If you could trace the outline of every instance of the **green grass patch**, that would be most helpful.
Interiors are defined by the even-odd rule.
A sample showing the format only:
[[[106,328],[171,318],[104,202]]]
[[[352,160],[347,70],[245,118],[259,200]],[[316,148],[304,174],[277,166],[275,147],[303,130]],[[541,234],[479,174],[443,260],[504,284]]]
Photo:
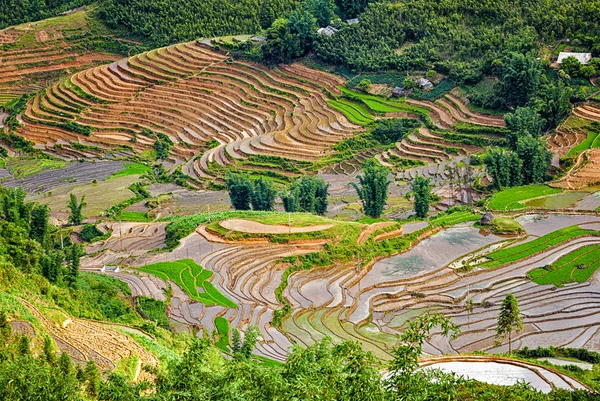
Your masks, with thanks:
[[[525,259],[538,253],[549,249],[574,238],[585,236],[600,236],[599,232],[595,230],[591,230],[583,229],[578,226],[570,226],[545,235],[534,240],[518,245],[497,250],[487,255],[489,260],[478,266],[491,268],[504,265]]]
[[[543,185],[527,185],[529,186],[512,187],[498,192],[493,195],[489,202],[488,207],[493,210],[512,210],[523,209],[527,207],[522,201],[529,199],[559,193],[563,190]]]
[[[539,284],[553,284],[557,286],[572,282],[577,282],[581,283],[587,281],[600,265],[600,245],[596,244],[583,247],[563,256],[552,265],[533,270],[529,274],[533,281]]]
[[[594,131],[590,130],[586,139],[579,144],[575,146],[567,153],[566,158],[576,158],[584,151],[593,148],[600,148],[600,134],[598,131]]]
[[[51,169],[59,169],[64,167],[68,164],[64,161],[45,159],[10,159],[6,162],[6,166],[12,175],[17,178],[22,178],[36,174],[44,170]]]
[[[491,230],[494,234],[507,235],[513,235],[525,233],[525,231],[523,227],[520,223],[513,219],[501,217],[497,217],[492,219]]]
[[[335,109],[341,112],[353,123],[361,125],[365,125],[375,120],[371,113],[362,106],[358,104],[345,99],[340,99],[338,100],[328,100],[329,105]]]
[[[532,199],[521,202],[528,207],[536,209],[560,209],[572,206],[590,193],[587,192],[566,191],[564,192]]]
[[[225,352],[230,353],[229,344],[230,346],[229,337],[229,333],[230,329],[229,325],[229,321],[223,317],[216,317],[214,321],[217,332],[219,336],[219,340],[215,344],[218,348]]]
[[[161,262],[149,265],[139,268],[139,270],[152,274],[165,280],[174,282],[192,298],[208,306],[220,305],[225,307],[234,308],[238,306],[235,303],[224,296],[207,280],[213,275],[212,271],[204,269],[198,265],[191,259],[182,259],[182,260],[171,262]]]
[[[124,169],[117,172],[112,175],[114,177],[124,176],[131,175],[143,175],[147,172],[151,171],[151,167],[143,164],[135,163],[126,163]]]
[[[462,210],[459,208],[455,209],[450,209],[444,213],[440,213],[431,219],[430,222],[432,226],[439,226],[443,227],[450,226],[473,221],[477,221],[481,218],[481,214],[475,213],[469,210]]]
[[[128,212],[124,211],[117,216],[116,219],[120,221],[135,222],[150,222],[154,220],[150,218],[149,218],[146,212]]]

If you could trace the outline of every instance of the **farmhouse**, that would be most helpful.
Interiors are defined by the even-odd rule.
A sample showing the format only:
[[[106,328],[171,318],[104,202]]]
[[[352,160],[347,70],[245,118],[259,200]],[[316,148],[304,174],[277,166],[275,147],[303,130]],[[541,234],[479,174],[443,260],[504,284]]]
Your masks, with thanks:
[[[573,57],[577,59],[582,65],[586,65],[592,58],[592,54],[590,53],[565,52],[560,52],[556,62],[558,65],[562,64],[563,60],[568,57]]]
[[[425,78],[419,78],[419,80],[417,82],[420,88],[426,90],[433,88],[433,83]]]
[[[332,26],[326,26],[328,27],[320,28],[317,31],[317,32],[320,36],[321,35],[331,36],[338,32],[338,29]]]
[[[402,86],[396,86],[392,91],[392,97],[402,97],[406,95],[406,91],[404,87]]]

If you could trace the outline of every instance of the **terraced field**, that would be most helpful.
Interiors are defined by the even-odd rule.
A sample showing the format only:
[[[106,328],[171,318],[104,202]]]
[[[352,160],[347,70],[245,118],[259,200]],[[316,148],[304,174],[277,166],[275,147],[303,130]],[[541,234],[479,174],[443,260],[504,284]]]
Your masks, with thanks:
[[[365,238],[374,238],[390,231],[397,238],[418,235],[421,240],[409,252],[358,267],[357,261],[297,271],[288,276],[285,272],[291,257],[313,253],[323,248],[323,240],[280,242],[237,240],[231,241],[208,231],[202,226],[181,241],[180,245],[170,253],[134,255],[132,251],[114,253],[134,267],[151,263],[174,261],[187,257],[214,274],[210,280],[215,289],[237,304],[237,309],[211,306],[195,301],[177,286],[173,286],[173,300],[170,307],[172,320],[186,325],[205,327],[210,331],[215,328],[215,318],[223,317],[233,329],[255,324],[260,327],[264,340],[258,347],[258,354],[277,360],[284,360],[292,343],[307,345],[327,335],[337,341],[345,339],[356,340],[382,358],[390,358],[390,349],[398,342],[399,336],[409,318],[425,311],[440,311],[460,325],[463,334],[452,342],[436,333],[425,345],[425,352],[434,355],[481,350],[496,351],[506,349],[506,343],[496,347],[494,331],[499,305],[509,291],[518,298],[525,317],[525,330],[516,337],[516,346],[556,345],[600,349],[600,285],[591,272],[579,283],[560,286],[535,284],[529,277],[530,271],[555,263],[572,252],[585,253],[600,246],[600,218],[591,216],[552,216],[538,219],[529,216],[517,219],[532,237],[516,244],[494,235],[482,235],[468,223],[475,215],[456,212],[424,225],[407,224],[404,231],[393,225],[363,226],[357,240],[365,244]],[[149,280],[146,276],[123,272],[115,275],[147,295],[156,294],[164,281]],[[278,292],[284,277],[288,278],[281,294],[292,310],[282,321],[280,328],[272,325],[276,310],[281,308]],[[486,267],[467,272],[462,267],[469,264],[483,262]],[[471,298],[475,304],[470,312],[464,305]],[[494,257],[494,265],[489,265],[488,256]],[[501,253],[511,256],[505,261],[500,257]],[[439,230],[443,224],[451,227]]]
[[[360,128],[328,105],[327,92],[340,92],[335,88],[342,83],[339,78],[298,65],[293,65],[271,70],[257,64],[234,61],[201,45],[186,43],[155,50],[110,64],[80,72],[47,88],[32,99],[23,115],[26,124],[18,132],[48,152],[66,158],[93,156],[77,149],[77,143],[101,153],[116,148],[139,153],[153,149],[156,133],[166,134],[174,144],[167,166],[184,165],[183,172],[195,178],[207,177],[206,172],[213,163],[224,166],[251,155],[267,155],[299,160],[313,160],[327,153],[329,147]]]
[[[68,16],[59,17],[9,28],[0,31],[0,45],[5,45],[0,50],[0,106],[24,94],[40,90],[60,77],[87,68],[116,60],[118,57],[107,54],[86,50],[89,30],[85,11],[79,11]]]
[[[89,360],[93,360],[101,371],[114,370],[122,361],[134,359],[136,364],[133,380],[146,380],[151,378],[150,374],[141,368],[144,366],[157,367],[158,359],[123,333],[96,323],[87,320],[64,317],[64,321],[59,324],[46,318],[35,306],[24,300],[20,301],[29,311],[44,327],[52,337],[62,352],[66,352],[75,363],[85,364]]]

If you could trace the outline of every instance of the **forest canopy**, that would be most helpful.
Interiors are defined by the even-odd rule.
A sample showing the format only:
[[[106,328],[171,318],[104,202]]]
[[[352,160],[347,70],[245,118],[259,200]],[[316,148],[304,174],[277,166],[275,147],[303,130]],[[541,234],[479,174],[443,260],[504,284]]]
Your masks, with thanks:
[[[54,16],[61,12],[77,7],[90,2],[85,0],[2,0],[0,3],[0,29],[13,25],[21,24],[25,22],[34,21]]]

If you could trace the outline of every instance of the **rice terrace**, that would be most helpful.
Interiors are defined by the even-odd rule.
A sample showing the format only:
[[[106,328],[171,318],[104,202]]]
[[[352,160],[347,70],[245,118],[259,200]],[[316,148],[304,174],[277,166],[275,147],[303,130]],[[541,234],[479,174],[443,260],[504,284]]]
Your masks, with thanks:
[[[600,1],[473,2],[414,0],[180,0],[14,0],[0,3],[0,400],[337,400],[466,400],[600,400]]]

